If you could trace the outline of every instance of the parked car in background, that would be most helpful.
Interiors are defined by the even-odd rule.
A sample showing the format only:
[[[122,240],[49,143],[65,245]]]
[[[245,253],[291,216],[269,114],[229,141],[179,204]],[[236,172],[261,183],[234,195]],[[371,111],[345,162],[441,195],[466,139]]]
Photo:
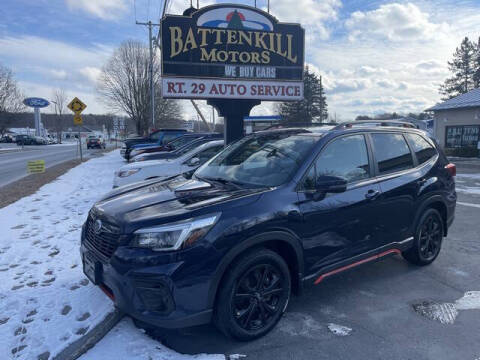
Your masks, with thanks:
[[[255,133],[232,144],[198,169],[189,180],[181,176],[171,179],[132,184],[109,193],[91,209],[82,231],[81,250],[85,274],[105,291],[119,308],[142,322],[160,327],[173,328],[193,326],[213,321],[224,334],[240,340],[253,340],[271,331],[286,311],[292,293],[300,293],[304,285],[321,283],[331,276],[363,264],[397,254],[416,266],[430,265],[437,258],[454,217],[456,202],[455,180],[456,167],[448,161],[440,147],[424,132],[403,124],[386,125],[379,121],[353,123],[313,128],[276,130]],[[126,177],[139,173],[143,163],[126,171]]]
[[[13,136],[8,134],[5,135],[0,138],[0,143],[11,143],[15,142],[15,140]]]
[[[171,141],[164,145],[152,144],[146,146],[143,144],[138,145],[134,145],[130,154],[130,161],[134,161],[135,157],[141,154],[152,153],[169,152],[174,151],[182,147],[187,144],[200,138],[213,139],[223,139],[223,135],[219,133],[188,133]]]
[[[106,148],[106,144],[104,139],[102,137],[95,135],[89,135],[87,139],[87,149],[91,149],[95,148],[104,149]]]
[[[126,165],[120,168],[114,175],[113,188],[126,185],[136,182],[158,178],[163,179],[178,175],[195,170],[201,165],[211,158],[223,149],[224,145],[224,140],[218,140],[205,143],[196,147],[190,151],[179,157],[174,159],[156,160],[141,162],[137,162]]]
[[[36,140],[34,136],[28,135],[20,134],[16,136],[16,144],[20,146],[23,145],[34,145],[36,144]]]
[[[39,136],[35,136],[34,139],[34,145],[46,145],[48,144],[48,140],[46,138]]]
[[[211,137],[207,138],[200,138],[188,143],[175,151],[165,152],[148,153],[137,155],[133,160],[133,162],[139,162],[143,161],[156,160],[175,159],[191,151],[201,145],[214,140],[219,140],[223,137]]]
[[[126,139],[123,144],[121,150],[121,154],[128,162],[130,155],[131,147],[137,144],[147,144],[156,143],[160,145],[166,144],[172,140],[188,132],[184,129],[161,129],[151,133],[148,137],[138,137]]]

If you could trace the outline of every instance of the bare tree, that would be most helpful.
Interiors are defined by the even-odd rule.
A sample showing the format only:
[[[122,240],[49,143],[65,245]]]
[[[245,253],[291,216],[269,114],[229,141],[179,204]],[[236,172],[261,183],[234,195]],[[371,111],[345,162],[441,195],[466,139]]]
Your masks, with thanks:
[[[12,124],[13,118],[12,114],[22,111],[25,107],[22,101],[24,97],[20,90],[11,70],[9,68],[5,67],[0,64],[0,135],[4,134]]]
[[[129,40],[122,43],[103,68],[98,82],[97,89],[104,102],[114,111],[125,113],[134,121],[136,128],[137,134],[145,134],[151,126],[150,121],[149,51],[147,47],[140,41]],[[168,114],[169,118],[173,116],[179,118],[181,117],[180,108],[177,102],[170,100],[165,100],[157,98],[156,115],[157,122],[157,127],[161,126],[164,119],[164,114]],[[153,65],[154,71],[154,83],[157,90],[160,86],[160,64],[158,56],[155,56]],[[169,108],[167,112],[165,108]]]
[[[68,100],[64,89],[55,89],[52,94],[52,106],[54,110],[55,116],[54,126],[55,128],[57,140],[60,144],[62,139],[62,134],[65,124],[65,118],[66,108]]]

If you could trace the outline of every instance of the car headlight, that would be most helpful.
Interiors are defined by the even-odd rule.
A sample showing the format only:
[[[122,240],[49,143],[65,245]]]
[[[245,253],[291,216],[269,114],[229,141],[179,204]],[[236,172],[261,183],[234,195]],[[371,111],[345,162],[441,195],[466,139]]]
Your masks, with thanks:
[[[136,168],[132,169],[120,171],[117,174],[117,176],[122,178],[130,176],[137,173],[142,169],[140,168]]]
[[[176,250],[190,246],[205,235],[215,224],[220,217],[220,213],[192,219],[184,221],[163,225],[156,227],[146,228],[138,230],[134,233],[135,237],[131,246],[153,249],[155,251],[169,251]]]

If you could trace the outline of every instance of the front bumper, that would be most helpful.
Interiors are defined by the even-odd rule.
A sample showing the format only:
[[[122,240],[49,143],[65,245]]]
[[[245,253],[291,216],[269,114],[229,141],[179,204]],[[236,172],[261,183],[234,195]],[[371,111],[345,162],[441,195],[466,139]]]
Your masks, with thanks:
[[[164,328],[182,328],[204,324],[211,321],[212,311],[208,306],[208,295],[211,277],[198,270],[198,262],[191,266],[198,271],[189,270],[184,261],[178,261],[175,253],[164,254],[154,253],[148,250],[125,247],[118,247],[110,259],[107,259],[85,240],[84,230],[82,231],[81,254],[85,273],[85,259],[94,260],[98,265],[98,274],[95,279],[91,279],[91,273],[86,275],[98,285],[112,300],[118,308],[135,318],[147,323]],[[205,259],[205,255],[196,254],[195,257],[204,256],[199,259]],[[206,252],[206,249],[193,251]]]

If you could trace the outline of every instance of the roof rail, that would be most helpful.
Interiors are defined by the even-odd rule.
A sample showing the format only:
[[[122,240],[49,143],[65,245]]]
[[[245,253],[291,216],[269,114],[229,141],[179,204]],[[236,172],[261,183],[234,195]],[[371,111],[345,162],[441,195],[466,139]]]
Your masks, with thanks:
[[[313,122],[311,123],[281,123],[272,125],[264,129],[265,130],[283,129],[286,128],[307,128],[311,127],[330,126],[334,126],[339,124],[337,123],[331,123],[333,122],[325,123],[317,123]]]
[[[356,125],[370,125],[390,127],[400,127],[417,129],[418,127],[412,123],[399,121],[389,120],[360,120],[362,121],[357,121],[341,123],[332,130],[337,130],[349,128],[353,128]]]

